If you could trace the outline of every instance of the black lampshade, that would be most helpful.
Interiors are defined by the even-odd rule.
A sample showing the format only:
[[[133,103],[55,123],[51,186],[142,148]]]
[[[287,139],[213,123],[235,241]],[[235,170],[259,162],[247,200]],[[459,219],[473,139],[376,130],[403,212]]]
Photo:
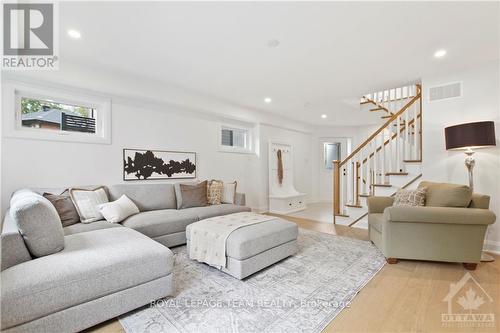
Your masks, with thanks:
[[[496,146],[495,135],[494,121],[483,121],[479,122],[461,124],[445,128],[446,149],[475,148],[490,146]]]

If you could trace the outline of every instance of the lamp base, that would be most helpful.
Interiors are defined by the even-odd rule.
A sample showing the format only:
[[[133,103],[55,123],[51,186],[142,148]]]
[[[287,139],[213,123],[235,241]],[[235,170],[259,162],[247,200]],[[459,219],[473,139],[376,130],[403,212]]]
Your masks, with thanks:
[[[481,257],[481,262],[494,262],[495,260],[495,258],[489,254],[483,251]]]

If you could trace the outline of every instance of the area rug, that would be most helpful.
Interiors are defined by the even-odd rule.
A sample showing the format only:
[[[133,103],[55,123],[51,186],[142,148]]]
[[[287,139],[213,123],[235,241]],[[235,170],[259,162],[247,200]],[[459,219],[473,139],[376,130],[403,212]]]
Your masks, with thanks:
[[[158,301],[153,304],[122,316],[120,322],[127,333],[160,332],[204,333],[237,332],[241,333],[252,332],[320,332],[342,309],[346,307],[363,286],[383,267],[385,260],[381,253],[370,242],[300,229],[298,238],[299,252],[295,255],[284,260],[241,281],[209,266],[188,259],[185,246],[173,248],[175,254],[174,281],[176,289],[176,296]]]

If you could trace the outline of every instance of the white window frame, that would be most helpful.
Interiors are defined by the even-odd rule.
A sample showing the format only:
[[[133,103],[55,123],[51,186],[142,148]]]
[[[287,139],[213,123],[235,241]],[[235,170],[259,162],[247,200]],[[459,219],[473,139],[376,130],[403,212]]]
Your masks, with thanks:
[[[7,82],[2,89],[2,112],[3,132],[5,137],[39,140],[104,144],[111,144],[111,99],[99,95],[86,92],[81,93],[60,87],[47,86],[16,82]],[[73,105],[79,105],[97,110],[96,115],[96,133],[85,133],[69,131],[59,131],[46,129],[38,129],[22,126],[21,107],[21,101],[22,97],[44,100]]]
[[[241,126],[237,126],[230,124],[221,124],[219,128],[218,139],[219,151],[224,152],[241,153],[252,154],[254,153],[253,148],[253,137],[252,128],[248,127]],[[231,130],[240,130],[245,131],[247,136],[245,142],[245,148],[239,147],[222,145],[222,129]]]

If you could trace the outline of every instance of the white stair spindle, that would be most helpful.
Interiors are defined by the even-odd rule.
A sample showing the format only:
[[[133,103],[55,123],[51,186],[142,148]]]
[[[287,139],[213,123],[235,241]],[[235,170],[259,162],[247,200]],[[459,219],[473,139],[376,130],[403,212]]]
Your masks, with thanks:
[[[410,136],[409,136],[411,128],[410,123],[410,118],[409,116],[410,110],[406,110],[405,113],[405,119],[404,144],[404,150],[403,159],[409,159],[408,154],[409,156],[409,152],[410,146],[409,144]]]
[[[384,183],[385,183],[385,130],[382,130],[381,135],[382,142],[381,143],[380,158],[381,156],[381,182]]]
[[[418,142],[417,131],[418,117],[418,113],[419,105],[416,105],[416,106],[412,108],[413,114],[413,121],[414,125],[413,130],[413,155],[411,159],[415,159],[415,160],[419,159],[418,156]]]
[[[400,135],[400,126],[401,118],[399,115],[396,120],[396,154],[395,158],[396,164],[396,172],[400,172],[400,165],[401,155],[400,148],[401,144]]]
[[[378,136],[376,136],[373,141],[374,145],[373,143],[373,164],[374,180],[373,178],[374,183],[377,183],[377,150],[378,146],[377,141]]]
[[[364,185],[363,181],[364,173],[363,154],[364,148],[362,148],[359,153],[359,169],[358,174],[360,179],[359,180],[360,193],[365,193],[364,189]]]

